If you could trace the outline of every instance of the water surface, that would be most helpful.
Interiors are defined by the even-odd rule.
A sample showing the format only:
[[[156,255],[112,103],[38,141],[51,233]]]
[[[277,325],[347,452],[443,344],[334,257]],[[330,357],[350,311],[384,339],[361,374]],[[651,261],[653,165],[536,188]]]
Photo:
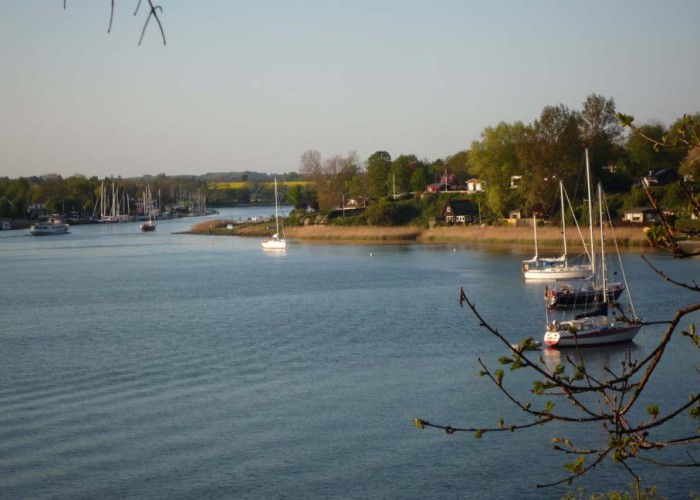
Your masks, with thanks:
[[[40,238],[18,231],[0,232],[0,346],[0,497],[19,499],[166,498],[560,498],[565,488],[538,490],[534,485],[562,478],[564,458],[551,451],[550,440],[557,433],[583,438],[581,430],[551,426],[529,432],[484,437],[417,430],[410,421],[416,417],[450,425],[495,425],[501,416],[512,422],[526,421],[478,372],[478,356],[494,367],[503,349],[458,302],[460,286],[477,302],[481,312],[514,342],[529,335],[540,338],[543,327],[542,286],[522,282],[519,250],[477,250],[461,245],[331,245],[291,241],[285,253],[263,252],[257,239],[176,234],[202,219],[160,221],[156,233],[140,234],[137,224],[74,226],[70,235]],[[667,319],[675,308],[698,298],[661,281],[634,253],[624,256],[637,311],[647,319]],[[687,371],[698,355],[680,341],[673,344],[648,397],[669,405],[684,399],[698,383]],[[679,497],[698,479],[693,471],[640,468],[667,497]],[[606,463],[578,485],[594,490],[622,489],[631,481],[621,467]],[[654,255],[655,262],[680,279],[697,278],[699,263]],[[600,369],[618,364],[626,348],[591,350],[589,362]],[[664,330],[646,326],[631,346],[636,355],[646,354]],[[217,217],[268,216],[269,209],[229,209]],[[508,378],[527,397],[530,380],[524,375]],[[561,361],[558,351],[542,353],[548,364]],[[671,430],[693,432],[683,418]]]

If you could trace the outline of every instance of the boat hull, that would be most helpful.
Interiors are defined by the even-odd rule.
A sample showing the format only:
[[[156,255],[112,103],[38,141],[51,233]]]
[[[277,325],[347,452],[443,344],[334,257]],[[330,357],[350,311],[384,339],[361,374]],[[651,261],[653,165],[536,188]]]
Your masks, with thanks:
[[[276,250],[278,251],[286,249],[286,240],[282,239],[272,239],[268,240],[263,240],[261,243],[263,250]]]
[[[593,287],[585,289],[565,289],[552,290],[549,294],[545,296],[546,304],[549,309],[560,308],[571,308],[585,306],[595,303],[599,303],[604,301],[602,287]],[[618,299],[624,290],[624,286],[620,283],[614,283],[607,286],[607,301],[610,302]]]
[[[590,266],[578,266],[574,267],[556,266],[538,269],[532,269],[525,265],[523,267],[523,275],[526,280],[530,280],[549,281],[567,279],[575,279],[586,278],[590,276],[592,271]]]
[[[590,330],[573,333],[567,330],[549,330],[545,333],[543,341],[546,347],[581,347],[607,345],[617,343],[632,341],[641,328],[641,324],[634,324],[630,325],[607,325],[595,328]]]
[[[68,224],[52,224],[48,225],[35,225],[30,228],[30,234],[37,236],[43,236],[65,234],[69,233],[69,228]]]

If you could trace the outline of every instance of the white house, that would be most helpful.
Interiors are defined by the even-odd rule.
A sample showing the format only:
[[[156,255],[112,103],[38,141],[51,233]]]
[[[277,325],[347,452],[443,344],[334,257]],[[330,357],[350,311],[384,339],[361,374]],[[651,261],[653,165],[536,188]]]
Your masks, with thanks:
[[[471,193],[482,192],[484,191],[482,181],[479,180],[475,178],[473,178],[466,181],[466,186],[467,192]]]

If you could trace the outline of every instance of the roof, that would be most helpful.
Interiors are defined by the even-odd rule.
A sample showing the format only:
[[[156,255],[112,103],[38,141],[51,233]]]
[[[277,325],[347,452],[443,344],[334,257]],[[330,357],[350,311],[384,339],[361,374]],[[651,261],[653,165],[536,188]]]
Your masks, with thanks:
[[[636,213],[651,212],[655,211],[653,208],[649,207],[636,207],[624,211],[625,214],[630,213]]]
[[[452,211],[455,216],[468,215],[475,215],[477,212],[475,205],[469,200],[449,200],[448,205]]]

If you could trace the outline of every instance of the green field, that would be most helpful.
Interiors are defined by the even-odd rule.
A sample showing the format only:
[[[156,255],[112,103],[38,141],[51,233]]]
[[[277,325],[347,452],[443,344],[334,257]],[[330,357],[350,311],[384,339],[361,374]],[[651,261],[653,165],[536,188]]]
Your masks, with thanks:
[[[209,184],[207,188],[214,190],[220,190],[237,189],[250,188],[257,184],[264,186],[273,187],[273,182],[254,182],[232,181],[230,182],[214,182]],[[304,187],[307,185],[312,183],[308,181],[291,181],[287,182],[278,182],[278,187],[284,187],[288,189],[297,185]]]

